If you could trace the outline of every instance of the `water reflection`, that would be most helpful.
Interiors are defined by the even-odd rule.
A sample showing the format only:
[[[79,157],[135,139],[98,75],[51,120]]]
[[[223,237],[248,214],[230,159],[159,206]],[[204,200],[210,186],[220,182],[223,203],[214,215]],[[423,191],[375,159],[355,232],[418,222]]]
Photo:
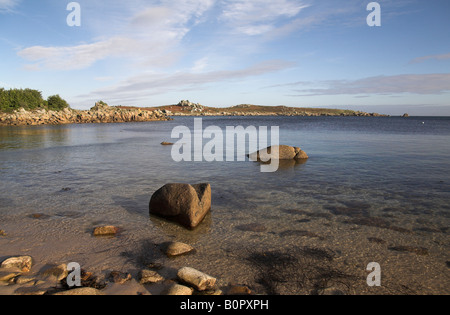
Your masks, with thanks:
[[[45,127],[0,127],[0,149],[4,150],[17,149],[26,149],[43,148],[64,145],[70,141],[71,129],[63,127],[43,126]]]
[[[308,161],[307,159],[303,159],[297,160],[291,159],[293,160],[279,160],[279,163],[277,172],[283,171],[287,171],[292,170],[297,167],[303,165],[307,163]],[[254,163],[257,163],[265,165],[269,165],[272,163],[270,162],[257,161],[259,162],[257,162]]]

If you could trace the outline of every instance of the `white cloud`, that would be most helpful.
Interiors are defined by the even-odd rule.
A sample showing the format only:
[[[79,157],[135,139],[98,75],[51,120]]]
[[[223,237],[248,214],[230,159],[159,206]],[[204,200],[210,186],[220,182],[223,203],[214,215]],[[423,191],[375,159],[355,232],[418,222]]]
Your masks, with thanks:
[[[229,1],[222,1],[223,5],[223,10],[221,18],[224,21],[237,32],[247,35],[260,35],[266,33],[275,29],[278,25],[280,18],[292,18],[299,14],[302,9],[303,9],[309,6],[292,0],[280,0],[276,1],[270,0],[254,0],[250,1],[244,0],[231,0]]]
[[[0,0],[0,13],[3,12],[7,11],[7,12],[11,10],[19,4],[21,0]]]
[[[306,86],[317,85],[325,86],[321,88],[307,88],[295,89],[295,92],[300,93],[298,96],[340,95],[391,95],[408,93],[411,94],[420,94],[424,95],[441,94],[450,91],[450,73],[442,74],[410,74],[386,76],[379,76],[353,80],[333,80],[317,82],[297,82],[288,85]]]
[[[121,33],[89,43],[70,46],[32,46],[19,51],[17,55],[34,64],[25,65],[27,69],[74,70],[78,70],[88,68],[98,61],[108,58],[127,58],[134,63],[139,63],[146,65],[160,66],[171,60],[170,56],[175,56],[173,52],[179,43],[190,30],[191,24],[197,23],[203,14],[214,4],[213,0],[174,0],[170,1],[162,1],[163,6],[146,7],[131,16],[119,19],[125,25],[121,29]],[[106,15],[103,20],[109,21]],[[117,15],[116,11],[110,14]],[[123,14],[130,14],[128,11]]]

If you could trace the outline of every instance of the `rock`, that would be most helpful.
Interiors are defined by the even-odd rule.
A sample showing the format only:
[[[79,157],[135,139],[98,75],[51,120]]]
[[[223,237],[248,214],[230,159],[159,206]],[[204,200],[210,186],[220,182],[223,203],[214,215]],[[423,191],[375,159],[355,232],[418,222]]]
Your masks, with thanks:
[[[119,230],[117,227],[113,226],[101,226],[103,227],[98,227],[94,229],[93,235],[97,237],[106,236],[116,236]]]
[[[37,281],[36,278],[32,277],[24,276],[19,275],[15,280],[15,284],[22,285],[29,284],[33,284]]]
[[[123,284],[128,281],[132,279],[132,278],[131,274],[118,271],[112,271],[109,276],[109,280],[114,283],[119,284]]]
[[[196,228],[202,221],[211,208],[211,188],[210,184],[199,184],[195,185],[183,184],[167,184],[153,194],[149,204],[150,214],[161,216],[178,223],[190,229]]]
[[[102,292],[94,288],[84,287],[82,288],[78,288],[66,291],[55,293],[52,295],[61,296],[80,296],[99,295],[103,295]]]
[[[160,274],[155,271],[149,270],[142,270],[140,274],[140,284],[153,284],[159,282],[164,281],[164,279]]]
[[[195,269],[188,267],[184,267],[179,270],[177,274],[178,278],[182,281],[194,287],[199,291],[204,291],[213,288],[217,280],[210,276]]]
[[[411,116],[407,113],[406,113],[401,117],[406,118],[410,117]]]
[[[66,278],[68,274],[67,266],[66,264],[63,264],[59,265],[55,265],[51,266],[39,274],[45,277],[49,277],[53,278],[57,281],[60,281]]]
[[[169,257],[174,257],[184,255],[190,253],[195,250],[192,246],[179,242],[169,242],[161,245],[161,250]]]
[[[170,287],[164,293],[165,295],[169,295],[176,296],[176,295],[181,296],[188,296],[192,295],[194,290],[192,288],[185,286],[177,284],[175,284]]]
[[[0,281],[7,282],[21,275],[21,272],[15,268],[12,269],[8,268],[9,269],[1,270],[0,271]]]
[[[254,161],[263,161],[267,162],[267,161],[271,160],[273,154],[276,160],[277,154],[279,160],[300,160],[309,158],[307,154],[302,150],[298,147],[295,147],[283,145],[273,146],[267,148],[263,150],[258,151],[248,155],[249,158]]]
[[[31,270],[33,263],[32,257],[28,256],[20,256],[16,257],[12,257],[3,261],[1,265],[0,266],[1,269],[13,268],[17,268],[21,270],[23,272],[27,272],[31,271]]]
[[[36,286],[38,287],[21,287],[14,291],[15,296],[16,295],[29,296],[40,296],[44,295],[48,292],[50,288],[46,287]]]

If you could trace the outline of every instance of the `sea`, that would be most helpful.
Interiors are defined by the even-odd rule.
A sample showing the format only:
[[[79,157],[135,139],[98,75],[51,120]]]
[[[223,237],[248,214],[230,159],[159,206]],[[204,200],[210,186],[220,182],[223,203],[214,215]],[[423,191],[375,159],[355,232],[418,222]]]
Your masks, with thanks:
[[[159,272],[168,279],[174,279],[179,268],[189,266],[216,277],[221,290],[233,285],[247,286],[254,294],[296,295],[338,293],[355,295],[376,294],[450,294],[450,117],[202,117],[202,128],[213,126],[225,132],[228,127],[279,127],[279,143],[302,148],[310,157],[307,161],[282,163],[276,172],[262,172],[260,163],[236,157],[235,161],[173,161],[174,146],[161,146],[163,141],[175,143],[181,139],[172,138],[173,129],[181,126],[194,132],[194,117],[176,117],[173,121],[138,123],[8,127],[0,127],[0,229],[6,234],[0,237],[0,260],[19,255],[32,255],[36,271],[44,265],[77,262],[84,268],[103,278],[111,271],[130,272],[135,279],[141,269],[158,267]],[[200,226],[193,232],[167,220],[149,215],[149,202],[153,193],[167,183],[210,183],[212,188],[212,209]],[[161,244],[169,241],[186,242],[196,249],[195,253],[177,258],[167,258],[160,249]],[[116,225],[121,232],[114,238],[96,238],[92,234],[94,228],[103,225]],[[162,287],[155,285],[142,288],[156,295]]]

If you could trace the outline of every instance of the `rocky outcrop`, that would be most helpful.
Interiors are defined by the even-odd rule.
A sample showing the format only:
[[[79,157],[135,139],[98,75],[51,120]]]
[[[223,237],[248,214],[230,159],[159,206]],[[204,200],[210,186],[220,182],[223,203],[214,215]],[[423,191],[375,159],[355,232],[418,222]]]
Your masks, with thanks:
[[[254,161],[269,161],[272,157],[278,153],[278,160],[304,160],[309,158],[307,154],[302,150],[298,147],[295,147],[283,145],[273,146],[253,153],[248,155],[249,158]]]
[[[138,109],[126,109],[109,106],[103,102],[99,102],[88,111],[76,110],[67,108],[60,111],[55,111],[40,109],[33,111],[28,111],[20,109],[11,113],[0,113],[0,126],[3,125],[17,126],[22,125],[57,125],[70,124],[93,123],[109,123],[132,122],[141,122],[165,120],[171,120],[166,114],[159,110],[149,111]]]
[[[178,223],[190,229],[196,228],[202,221],[211,208],[211,188],[210,184],[199,184],[195,185],[183,184],[167,184],[152,195],[149,206],[150,214],[161,216],[170,220]]]

